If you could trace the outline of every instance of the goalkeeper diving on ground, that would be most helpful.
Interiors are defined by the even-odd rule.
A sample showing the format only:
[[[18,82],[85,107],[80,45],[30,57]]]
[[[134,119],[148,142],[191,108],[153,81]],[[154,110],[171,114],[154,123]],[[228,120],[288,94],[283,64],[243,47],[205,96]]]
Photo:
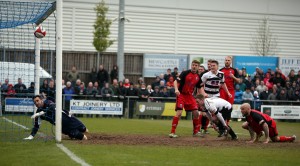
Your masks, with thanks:
[[[34,103],[37,108],[37,109],[36,113],[31,116],[32,119],[34,119],[34,126],[32,129],[31,134],[27,137],[23,139],[28,140],[32,140],[37,133],[39,129],[41,123],[41,119],[49,122],[53,125],[55,125],[55,117],[56,107],[55,103],[49,100],[43,98],[43,96],[37,95],[33,97],[33,99]],[[86,140],[87,140],[87,136],[84,134],[89,131],[88,130],[82,122],[65,110],[63,110],[62,113],[62,133],[69,136],[71,139]]]

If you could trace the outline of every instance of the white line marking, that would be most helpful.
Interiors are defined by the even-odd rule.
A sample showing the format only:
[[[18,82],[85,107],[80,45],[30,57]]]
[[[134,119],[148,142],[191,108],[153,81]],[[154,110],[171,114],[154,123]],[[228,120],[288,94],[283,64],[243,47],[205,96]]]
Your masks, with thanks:
[[[59,148],[64,152],[73,160],[79,164],[81,164],[83,166],[91,166],[87,163],[82,159],[77,156],[64,146],[62,145],[64,144],[56,144],[58,148]],[[1,118],[11,123],[24,129],[28,130],[30,129],[25,126],[15,122],[11,120],[4,117]],[[37,134],[44,135],[46,134],[40,132]]]
[[[26,130],[28,130],[30,129],[25,126],[15,122],[11,120],[4,117],[1,118],[9,122],[14,124],[15,125],[20,127]]]
[[[80,158],[78,157],[67,148],[62,144],[58,144],[58,142],[56,145],[71,158],[71,159],[79,164],[81,164],[83,166],[90,166],[90,165]]]

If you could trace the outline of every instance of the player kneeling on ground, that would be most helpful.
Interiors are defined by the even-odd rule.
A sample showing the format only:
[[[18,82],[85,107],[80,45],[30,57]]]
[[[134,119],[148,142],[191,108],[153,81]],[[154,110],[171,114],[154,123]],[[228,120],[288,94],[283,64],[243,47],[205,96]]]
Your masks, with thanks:
[[[227,130],[227,131],[231,137],[232,140],[237,140],[238,138],[236,134],[234,132],[231,127],[226,124],[226,122],[225,122],[229,115],[230,115],[232,108],[231,104],[225,100],[220,98],[203,98],[205,97],[201,94],[196,96],[196,101],[201,110],[205,112],[210,121],[218,125],[219,130]],[[213,115],[214,115],[218,118],[217,119],[213,119],[212,116]]]
[[[23,139],[28,140],[32,140],[38,131],[40,126],[40,120],[45,120],[49,122],[54,125],[55,125],[55,119],[56,107],[55,103],[51,101],[46,99],[45,101],[41,95],[37,95],[33,97],[34,103],[37,108],[37,110],[35,114],[30,117],[35,120],[34,121],[34,126],[31,133],[29,137]],[[87,136],[82,133],[88,132],[88,130],[82,122],[72,115],[67,111],[63,110],[62,113],[62,133],[68,135],[71,139],[87,140]]]
[[[258,142],[259,138],[264,134],[265,134],[265,139],[264,143],[268,143],[269,141],[269,136],[273,142],[291,142],[295,141],[296,137],[295,135],[291,136],[292,137],[282,136],[278,136],[278,132],[276,127],[276,123],[271,117],[256,110],[251,110],[251,106],[247,103],[243,103],[240,108],[243,115],[246,119],[246,123],[245,121],[242,126],[245,129],[249,130],[250,135],[251,137],[251,141],[250,139],[249,143]],[[256,133],[256,138],[254,138],[254,133]]]

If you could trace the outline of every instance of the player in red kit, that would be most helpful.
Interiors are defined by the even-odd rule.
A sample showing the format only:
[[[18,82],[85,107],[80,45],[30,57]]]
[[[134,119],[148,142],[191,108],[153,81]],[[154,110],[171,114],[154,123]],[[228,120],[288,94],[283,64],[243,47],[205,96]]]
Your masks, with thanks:
[[[256,110],[251,110],[250,104],[246,103],[245,103],[241,105],[241,112],[246,119],[246,123],[245,121],[242,126],[243,128],[248,130],[252,139],[248,142],[251,143],[258,142],[260,137],[262,136],[262,132],[264,132],[265,136],[265,138],[264,143],[268,143],[270,137],[273,142],[291,142],[295,141],[296,137],[295,135],[291,136],[292,137],[284,136],[278,136],[278,132],[277,130],[276,123],[271,117]],[[256,134],[256,138],[254,138],[255,132]]]
[[[179,76],[174,82],[174,86],[176,95],[176,109],[175,107],[176,114],[173,118],[171,132],[169,135],[170,138],[175,138],[179,136],[175,134],[175,133],[179,120],[180,120],[183,109],[185,109],[185,111],[192,111],[193,117],[193,135],[196,136],[200,135],[200,131],[199,133],[200,126],[198,117],[199,115],[198,110],[198,106],[195,99],[193,95],[194,88],[197,86],[199,89],[200,85],[200,79],[199,75],[197,71],[199,67],[200,63],[199,61],[195,60],[193,60],[191,65],[191,69],[189,70],[183,71]]]
[[[220,88],[220,97],[225,100],[232,104],[234,103],[235,89],[235,83],[239,83],[240,81],[238,71],[234,68],[231,67],[232,59],[232,57],[228,56],[225,59],[225,67],[219,70],[222,71],[224,73],[225,83],[229,92],[233,97],[229,97],[226,91],[222,88]]]

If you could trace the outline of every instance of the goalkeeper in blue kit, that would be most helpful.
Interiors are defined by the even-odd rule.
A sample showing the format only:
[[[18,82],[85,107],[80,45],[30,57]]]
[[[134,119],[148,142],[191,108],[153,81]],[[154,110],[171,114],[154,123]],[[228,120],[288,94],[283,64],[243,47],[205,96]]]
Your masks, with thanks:
[[[38,95],[37,95],[33,97],[34,103],[37,108],[37,110],[35,114],[30,117],[35,120],[34,121],[34,126],[29,137],[23,138],[26,140],[32,140],[38,131],[40,126],[40,121],[43,120],[50,122],[53,125],[55,125],[55,119],[56,107],[55,103],[49,100],[45,99],[44,100],[42,96]],[[62,113],[62,133],[69,136],[71,139],[86,140],[87,140],[87,136],[84,133],[88,132],[88,130],[82,122],[72,115],[67,111],[63,110]]]

